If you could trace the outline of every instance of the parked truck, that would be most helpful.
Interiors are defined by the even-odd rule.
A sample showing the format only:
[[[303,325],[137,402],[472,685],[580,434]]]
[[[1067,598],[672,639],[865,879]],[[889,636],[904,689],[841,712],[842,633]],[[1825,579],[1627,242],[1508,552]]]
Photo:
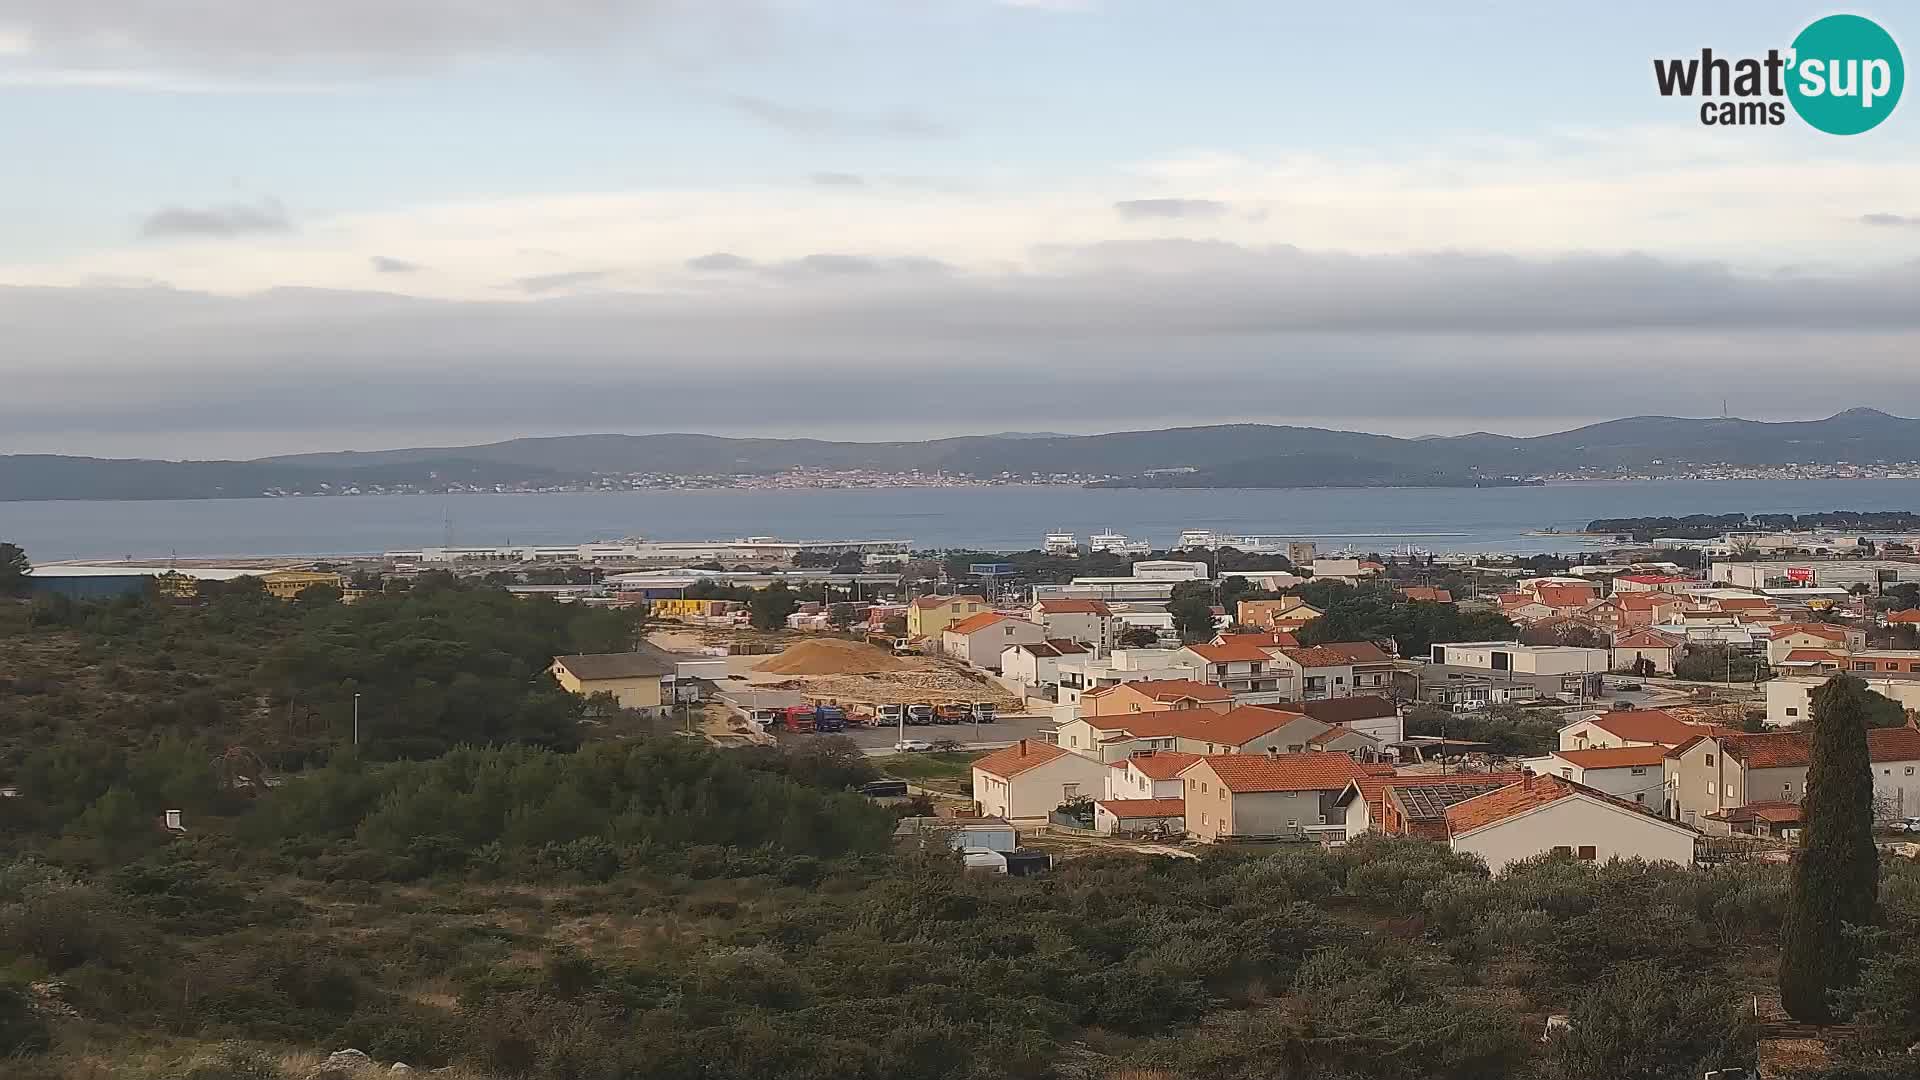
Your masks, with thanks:
[[[916,703],[908,705],[906,713],[906,721],[909,725],[920,726],[929,725],[936,722],[936,713],[933,705],[926,703]]]
[[[790,733],[812,733],[816,731],[817,710],[811,705],[788,706],[783,712],[783,725]]]
[[[841,708],[831,705],[822,705],[815,708],[815,731],[827,733],[844,731],[848,724],[847,716]]]

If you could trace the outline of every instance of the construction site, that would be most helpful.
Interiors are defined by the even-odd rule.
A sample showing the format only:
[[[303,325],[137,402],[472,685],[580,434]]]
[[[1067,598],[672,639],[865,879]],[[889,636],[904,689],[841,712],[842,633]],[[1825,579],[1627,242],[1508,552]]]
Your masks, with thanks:
[[[900,656],[868,643],[839,638],[797,637],[785,641],[769,640],[769,635],[754,635],[751,640],[735,642],[727,632],[677,630],[658,631],[648,637],[654,644],[674,652],[726,658],[728,675],[722,690],[729,693],[765,691],[796,695],[807,703],[836,705],[856,715],[871,715],[879,706],[985,702],[1005,711],[1018,710],[1023,701],[991,677],[945,657]],[[735,652],[733,645],[741,644],[754,651]]]

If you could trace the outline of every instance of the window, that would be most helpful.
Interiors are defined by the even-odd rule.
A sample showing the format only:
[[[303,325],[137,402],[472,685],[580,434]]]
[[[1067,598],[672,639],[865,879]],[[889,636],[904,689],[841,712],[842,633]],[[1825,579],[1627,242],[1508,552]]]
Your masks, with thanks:
[[[1323,825],[1327,824],[1327,819],[1326,815],[1322,814],[1318,816],[1318,824]]]
[[[1578,858],[1583,861],[1595,861],[1597,858],[1597,850],[1595,846],[1588,845],[1584,845],[1579,847]]]
[[[1069,735],[1069,743],[1070,747],[1077,747],[1077,735]]]
[[[1556,855],[1568,855],[1572,854],[1572,847],[1564,845],[1557,845],[1552,849],[1552,853]]]
[[[1224,802],[1227,791],[1224,787],[1218,791],[1218,800]]]
[[[1910,776],[1915,775],[1915,766],[1907,766],[1905,769],[1905,775]]]
[[[1644,792],[1637,792],[1634,796],[1635,802],[1644,804],[1645,800],[1645,796]]]
[[[1643,776],[1646,772],[1646,767],[1642,766],[1630,767],[1630,775],[1637,776]]]
[[[1706,793],[1710,795],[1716,794],[1716,783],[1712,780],[1708,780],[1706,783]]]
[[[1783,793],[1791,796],[1792,790],[1792,786],[1791,782],[1783,783]]]
[[[1076,798],[1079,793],[1079,785],[1076,783],[1063,784],[1063,795],[1065,799],[1070,800]]]
[[[1292,829],[1298,829],[1298,824],[1297,819],[1289,819],[1287,823],[1287,828]]]
[[[1704,764],[1709,767],[1714,766],[1714,757],[1711,753],[1705,755]]]

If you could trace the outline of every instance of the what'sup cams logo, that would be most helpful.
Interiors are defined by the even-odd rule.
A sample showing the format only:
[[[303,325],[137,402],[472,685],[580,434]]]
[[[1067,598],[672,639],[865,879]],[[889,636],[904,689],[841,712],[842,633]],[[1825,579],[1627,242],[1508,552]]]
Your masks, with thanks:
[[[1898,46],[1890,35],[1874,21],[1853,14],[1836,14],[1817,20],[1800,32],[1788,50],[1769,49],[1764,58],[1727,59],[1704,47],[1698,57],[1653,60],[1656,84],[1662,97],[1703,97],[1698,113],[1701,124],[1711,126],[1783,125],[1789,106],[1805,123],[1828,134],[1849,135],[1867,132],[1884,121],[1898,104],[1904,84],[1904,67]]]

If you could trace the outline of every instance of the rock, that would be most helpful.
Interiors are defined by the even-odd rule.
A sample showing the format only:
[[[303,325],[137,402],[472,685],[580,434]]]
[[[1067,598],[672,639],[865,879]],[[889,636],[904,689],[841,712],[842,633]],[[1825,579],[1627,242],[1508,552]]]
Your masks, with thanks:
[[[389,1072],[405,1074],[414,1071],[411,1066],[403,1062],[395,1062],[390,1067]]]
[[[342,1080],[372,1066],[374,1062],[368,1054],[356,1049],[344,1049],[332,1053],[321,1063],[307,1073],[304,1080]]]

